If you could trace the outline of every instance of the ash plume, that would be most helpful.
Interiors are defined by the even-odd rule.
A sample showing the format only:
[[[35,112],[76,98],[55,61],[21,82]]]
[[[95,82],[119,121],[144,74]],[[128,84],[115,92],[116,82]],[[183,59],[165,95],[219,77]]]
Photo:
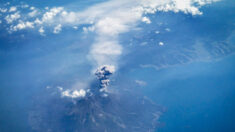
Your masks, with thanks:
[[[96,71],[95,74],[97,77],[99,81],[99,92],[102,92],[107,93],[108,91],[107,87],[108,87],[110,81],[109,77],[115,72],[115,67],[111,65],[102,65],[104,66],[100,66]]]

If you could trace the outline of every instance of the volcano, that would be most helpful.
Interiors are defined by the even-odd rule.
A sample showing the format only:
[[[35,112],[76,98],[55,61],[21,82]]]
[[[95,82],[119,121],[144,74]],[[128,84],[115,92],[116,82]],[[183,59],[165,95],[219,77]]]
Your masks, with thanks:
[[[113,67],[104,66],[97,69],[95,74],[98,79],[91,85],[92,89],[87,90],[85,97],[73,99],[65,98],[55,95],[43,103],[37,106],[31,113],[29,117],[30,124],[34,130],[41,132],[49,131],[66,132],[133,132],[153,132],[159,124],[158,120],[163,110],[160,106],[157,105],[149,99],[147,97],[136,94],[134,92],[125,90],[113,93],[107,90],[110,75],[115,71]]]

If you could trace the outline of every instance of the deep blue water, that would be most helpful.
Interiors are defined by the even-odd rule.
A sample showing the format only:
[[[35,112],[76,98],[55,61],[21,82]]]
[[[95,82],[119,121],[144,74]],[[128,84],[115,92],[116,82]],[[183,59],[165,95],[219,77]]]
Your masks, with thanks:
[[[235,73],[234,69],[235,63],[235,56],[233,55],[217,61],[207,62],[196,62],[189,64],[182,65],[164,69],[159,71],[148,71],[152,73],[150,79],[151,80],[149,88],[145,90],[147,95],[148,95],[157,102],[165,106],[167,110],[160,119],[163,124],[162,128],[159,129],[159,132],[170,132],[174,131],[181,132],[188,132],[186,131],[195,132],[220,132],[224,131],[229,132],[234,132],[235,130],[234,122],[235,122]]]

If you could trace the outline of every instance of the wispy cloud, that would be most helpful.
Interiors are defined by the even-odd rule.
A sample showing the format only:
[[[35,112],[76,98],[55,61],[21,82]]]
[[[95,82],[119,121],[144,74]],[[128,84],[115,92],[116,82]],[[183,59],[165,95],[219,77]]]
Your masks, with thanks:
[[[62,26],[63,25],[59,24],[58,25],[54,27],[53,33],[57,34],[60,33],[60,32],[62,29],[61,30]]]
[[[12,6],[11,8],[10,6],[9,12],[14,12],[18,9],[17,8],[16,6]]]
[[[136,83],[141,86],[146,86],[148,84],[144,81],[140,80],[135,80]]]

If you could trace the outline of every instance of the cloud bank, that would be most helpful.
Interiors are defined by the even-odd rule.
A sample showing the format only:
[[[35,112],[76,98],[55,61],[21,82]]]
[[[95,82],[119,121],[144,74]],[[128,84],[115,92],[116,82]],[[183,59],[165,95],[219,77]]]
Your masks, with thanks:
[[[119,35],[129,31],[136,27],[139,22],[143,22],[147,24],[151,24],[151,20],[145,15],[155,13],[159,11],[167,12],[172,11],[176,13],[181,12],[188,14],[197,15],[202,15],[202,12],[198,9],[203,6],[219,0],[112,0],[94,5],[85,10],[81,11],[67,11],[65,7],[56,7],[50,8],[46,7],[45,9],[41,10],[34,7],[26,6],[12,6],[8,8],[0,8],[1,13],[5,14],[5,20],[9,27],[9,32],[19,31],[25,29],[37,29],[41,35],[45,35],[47,27],[53,27],[53,33],[57,34],[61,32],[63,27],[75,27],[83,26],[83,32],[94,32],[95,36],[95,40],[91,47],[88,55],[87,55],[89,59],[93,65],[93,71],[100,67],[104,67],[107,65],[118,68],[118,58],[123,54],[123,49],[119,41]],[[25,14],[19,12],[20,8],[28,8],[29,12]],[[158,44],[163,45],[163,42]]]

